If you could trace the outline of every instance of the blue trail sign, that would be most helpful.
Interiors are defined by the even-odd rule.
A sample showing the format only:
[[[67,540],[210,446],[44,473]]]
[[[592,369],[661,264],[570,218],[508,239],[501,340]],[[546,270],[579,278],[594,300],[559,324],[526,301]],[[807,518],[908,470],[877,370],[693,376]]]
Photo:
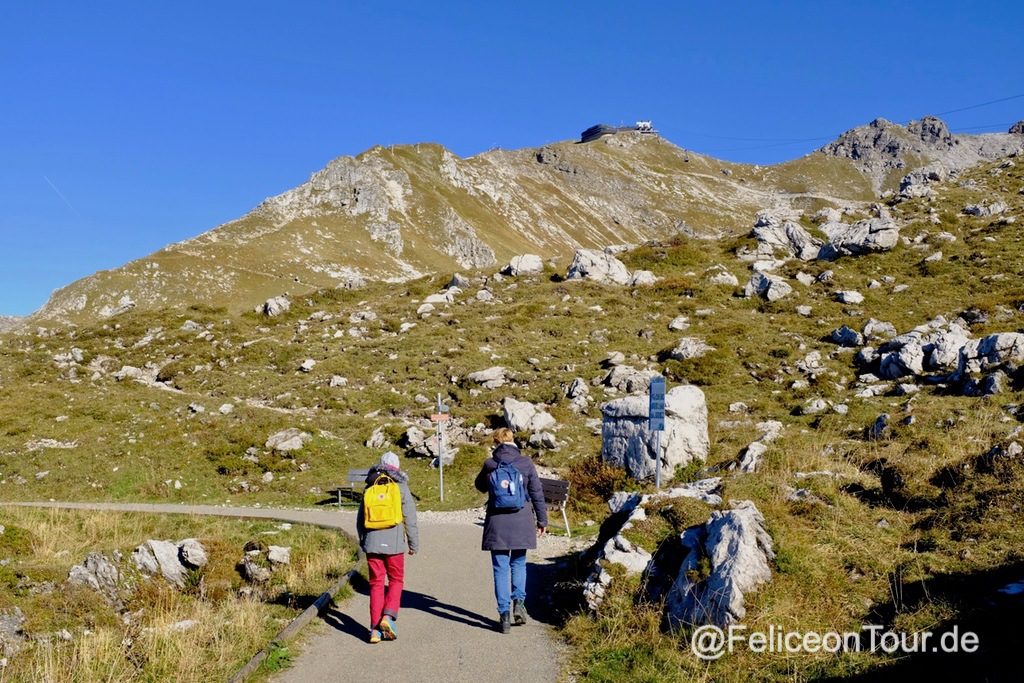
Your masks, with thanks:
[[[652,431],[663,431],[665,427],[665,389],[666,385],[664,376],[659,375],[652,378],[650,383],[649,398],[649,429]]]

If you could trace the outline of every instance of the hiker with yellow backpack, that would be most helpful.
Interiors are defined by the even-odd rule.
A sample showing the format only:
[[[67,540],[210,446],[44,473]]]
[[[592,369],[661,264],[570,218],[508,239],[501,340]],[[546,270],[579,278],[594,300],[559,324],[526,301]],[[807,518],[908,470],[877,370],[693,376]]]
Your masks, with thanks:
[[[357,514],[357,530],[360,546],[366,555],[369,573],[370,611],[370,643],[378,643],[382,640],[395,640],[397,636],[397,618],[403,589],[405,568],[404,553],[415,554],[418,549],[418,533],[415,503],[408,486],[408,475],[401,470],[398,456],[390,451],[381,456],[379,463],[372,466],[367,475],[363,501]]]

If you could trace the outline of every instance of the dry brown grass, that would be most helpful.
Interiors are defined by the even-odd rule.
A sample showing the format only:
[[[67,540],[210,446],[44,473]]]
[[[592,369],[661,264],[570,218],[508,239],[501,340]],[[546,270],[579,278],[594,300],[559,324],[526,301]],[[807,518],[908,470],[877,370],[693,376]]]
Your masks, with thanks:
[[[3,511],[4,524],[29,531],[30,550],[11,564],[16,573],[29,581],[48,579],[61,584],[69,568],[91,551],[128,553],[147,538],[200,538],[211,556],[200,581],[183,591],[173,590],[160,579],[140,579],[127,609],[133,617],[126,623],[90,591],[84,589],[37,595],[21,589],[8,599],[29,617],[25,628],[31,640],[0,674],[0,682],[84,683],[175,680],[195,683],[226,678],[262,647],[298,612],[286,606],[288,596],[318,596],[334,578],[348,569],[354,560],[352,548],[338,533],[302,525],[283,530],[276,523],[153,515],[8,508]],[[275,572],[271,585],[261,593],[265,601],[237,596],[242,580],[234,569],[246,540],[257,538],[292,547],[292,564]],[[67,643],[56,635],[60,629],[68,629],[73,639]],[[190,628],[179,625],[191,621]]]

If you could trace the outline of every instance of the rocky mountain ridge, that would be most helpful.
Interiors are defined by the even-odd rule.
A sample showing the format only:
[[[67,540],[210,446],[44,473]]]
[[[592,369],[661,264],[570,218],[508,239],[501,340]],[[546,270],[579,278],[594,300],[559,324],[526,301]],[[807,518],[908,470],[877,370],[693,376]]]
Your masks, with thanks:
[[[926,116],[902,126],[882,118],[877,118],[867,125],[852,129],[819,150],[826,155],[851,160],[857,168],[869,177],[876,192],[881,192],[888,181],[891,185],[894,176],[902,176],[911,168],[935,164],[949,171],[959,171],[983,162],[1003,157],[1020,148],[1024,121],[1016,123],[1008,132],[979,135],[954,135],[945,122],[935,116]]]
[[[0,333],[9,331],[19,328],[24,321],[24,318],[15,316],[0,316]]]
[[[928,117],[905,128],[880,119],[847,133],[818,152],[784,164],[762,167],[724,162],[682,149],[659,137],[625,132],[586,144],[563,142],[532,149],[491,151],[463,160],[435,143],[375,148],[355,157],[338,157],[300,186],[264,201],[246,216],[116,269],[97,273],[58,290],[32,318],[35,322],[79,323],[107,319],[135,307],[147,309],[196,304],[244,310],[279,294],[301,295],[318,289],[358,287],[367,280],[402,281],[445,270],[488,268],[526,251],[545,258],[569,256],[575,248],[637,243],[679,235],[700,239],[742,233],[761,209],[786,217],[825,207],[862,208],[884,188],[895,190],[902,172],[937,163],[955,171],[1022,145],[1021,134],[953,136],[942,121]]]

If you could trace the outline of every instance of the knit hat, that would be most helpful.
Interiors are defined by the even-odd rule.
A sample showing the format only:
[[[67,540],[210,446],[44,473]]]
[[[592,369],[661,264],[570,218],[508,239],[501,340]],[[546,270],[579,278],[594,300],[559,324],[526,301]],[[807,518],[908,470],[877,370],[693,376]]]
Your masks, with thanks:
[[[380,459],[380,465],[386,468],[394,470],[400,470],[400,463],[399,458],[395,453],[388,451],[383,454]]]

